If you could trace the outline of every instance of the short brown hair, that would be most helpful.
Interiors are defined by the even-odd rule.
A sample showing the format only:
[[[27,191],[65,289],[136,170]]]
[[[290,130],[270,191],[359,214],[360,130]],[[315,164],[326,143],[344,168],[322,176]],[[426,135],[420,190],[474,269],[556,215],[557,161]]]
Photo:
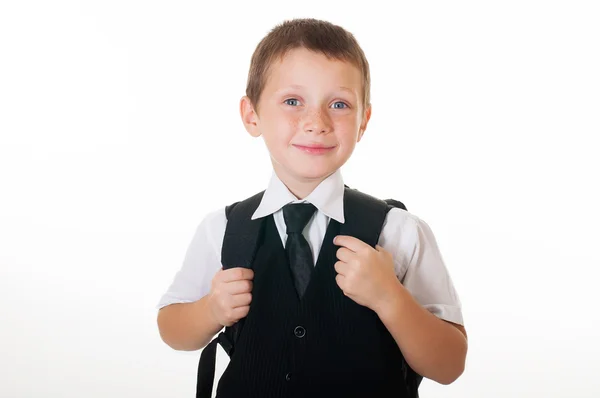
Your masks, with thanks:
[[[343,28],[329,22],[310,18],[288,20],[274,27],[259,43],[252,56],[247,82],[246,93],[256,110],[261,95],[265,87],[270,67],[277,58],[282,59],[288,51],[301,47],[310,50],[321,53],[328,57],[348,62],[352,64],[360,70],[363,80],[363,89],[362,96],[364,110],[370,103],[370,75],[369,64],[363,51],[354,36]]]

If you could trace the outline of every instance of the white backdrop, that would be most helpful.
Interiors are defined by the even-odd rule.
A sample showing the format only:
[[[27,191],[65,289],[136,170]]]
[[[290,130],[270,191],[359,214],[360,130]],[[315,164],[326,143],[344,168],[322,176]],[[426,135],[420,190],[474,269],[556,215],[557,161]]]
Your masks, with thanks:
[[[597,2],[570,1],[436,2],[246,2],[70,1],[1,1],[0,10],[0,397],[193,397],[199,352],[176,352],[161,342],[156,325],[156,303],[178,270],[194,230],[206,213],[265,188],[271,168],[262,140],[249,137],[238,116],[238,102],[244,91],[250,56],[261,37],[275,24],[291,17],[325,18],[355,33],[371,62],[373,115],[369,128],[343,172],[347,184],[381,197],[399,199],[432,227],[462,300],[470,344],[466,372],[449,387],[424,380],[421,397],[600,397],[599,295],[598,291],[600,196],[598,192],[600,113],[600,14]]]

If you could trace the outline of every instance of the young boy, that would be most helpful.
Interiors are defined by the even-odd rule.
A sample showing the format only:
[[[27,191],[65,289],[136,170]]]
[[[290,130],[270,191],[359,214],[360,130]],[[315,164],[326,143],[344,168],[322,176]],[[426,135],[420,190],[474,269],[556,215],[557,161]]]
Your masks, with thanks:
[[[228,331],[239,325],[238,331],[219,341],[233,356],[218,385],[217,397],[353,397],[416,396],[421,376],[447,385],[462,375],[468,346],[459,301],[429,226],[393,200],[386,203],[345,187],[339,169],[349,158],[365,131],[371,115],[369,64],[352,34],[328,22],[311,19],[296,19],[279,24],[259,43],[252,57],[246,93],[241,100],[240,111],[245,128],[254,137],[262,136],[270,153],[274,171],[266,191],[208,215],[199,226],[188,249],[183,265],[159,304],[158,325],[162,339],[175,350],[197,350],[205,347],[224,326]],[[200,365],[198,396],[207,394],[213,383],[201,386],[213,373],[210,362]],[[255,247],[256,252],[246,253],[244,247]]]

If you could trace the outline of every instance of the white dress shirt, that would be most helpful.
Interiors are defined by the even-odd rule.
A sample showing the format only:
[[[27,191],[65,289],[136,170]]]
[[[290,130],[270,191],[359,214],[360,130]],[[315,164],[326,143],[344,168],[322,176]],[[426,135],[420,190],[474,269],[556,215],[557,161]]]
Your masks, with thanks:
[[[388,213],[381,232],[378,244],[391,253],[394,261],[395,273],[404,286],[423,307],[440,318],[455,323],[463,325],[461,304],[441,255],[434,236],[428,225],[417,217],[403,209],[393,208]],[[170,286],[158,303],[157,309],[175,303],[195,302],[210,292],[212,278],[221,267],[221,250],[227,222],[224,207],[207,215],[199,225],[189,245],[181,268],[176,274]],[[310,244],[315,264],[330,218],[344,224],[343,194],[344,185],[340,169],[326,179],[303,200],[298,200],[287,188],[274,172],[260,204],[253,215],[252,219],[268,216],[272,214],[284,247],[287,237],[282,208],[285,204],[307,202],[312,203],[317,209],[302,233]]]

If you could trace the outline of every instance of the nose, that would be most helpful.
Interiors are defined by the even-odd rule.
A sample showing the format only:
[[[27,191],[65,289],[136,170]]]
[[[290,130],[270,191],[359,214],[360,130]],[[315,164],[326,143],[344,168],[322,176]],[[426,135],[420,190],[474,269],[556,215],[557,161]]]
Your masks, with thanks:
[[[324,134],[330,132],[332,128],[330,118],[327,112],[320,109],[308,111],[303,121],[303,130],[307,133]]]

